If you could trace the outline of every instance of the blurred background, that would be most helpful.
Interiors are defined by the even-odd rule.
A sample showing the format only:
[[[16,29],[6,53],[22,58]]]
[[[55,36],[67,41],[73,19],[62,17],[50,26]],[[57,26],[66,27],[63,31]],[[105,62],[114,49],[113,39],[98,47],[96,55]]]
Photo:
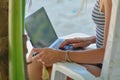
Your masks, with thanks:
[[[40,7],[44,6],[44,7],[46,10],[49,18],[52,23],[53,26],[56,32],[59,37],[74,33],[85,33],[91,35],[95,35],[95,25],[93,21],[92,20],[91,14],[92,10],[92,9],[94,5],[95,0],[84,0],[84,4],[83,4],[82,0],[31,0],[33,1],[27,0],[26,5],[26,11],[25,15],[26,17],[30,15],[40,8]]]

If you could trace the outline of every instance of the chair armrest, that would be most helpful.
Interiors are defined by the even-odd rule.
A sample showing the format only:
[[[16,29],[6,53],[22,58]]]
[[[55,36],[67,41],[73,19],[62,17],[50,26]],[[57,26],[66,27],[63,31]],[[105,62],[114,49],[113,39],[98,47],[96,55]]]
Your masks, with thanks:
[[[69,76],[71,78],[75,80],[98,80],[96,77],[86,70],[86,68],[82,66],[75,63],[69,63],[65,62],[65,63],[60,62],[58,63],[53,64],[53,69],[52,73],[51,80],[57,80],[55,79],[60,80],[66,80],[66,77],[64,76]],[[60,72],[58,73],[63,75],[64,74],[63,78],[64,77],[65,78],[58,79],[61,77],[58,77],[62,75],[57,75],[56,77],[56,72]]]

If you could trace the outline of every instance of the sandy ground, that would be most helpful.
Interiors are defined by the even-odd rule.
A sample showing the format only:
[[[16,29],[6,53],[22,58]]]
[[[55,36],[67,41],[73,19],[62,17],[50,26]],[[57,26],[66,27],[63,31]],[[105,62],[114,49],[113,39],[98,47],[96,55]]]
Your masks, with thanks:
[[[87,8],[85,5],[82,9],[84,10],[80,10],[82,2],[82,0],[32,0],[32,5],[29,9],[28,6],[29,0],[28,0],[26,6],[26,16],[27,16],[33,13],[41,7],[44,6],[50,19],[50,21],[51,21],[54,28],[58,36],[62,36],[77,32],[78,33],[85,33],[90,35],[94,35],[95,33],[95,25],[92,20],[91,15],[92,8],[94,5],[95,0],[87,0]],[[80,11],[82,12],[79,12]]]

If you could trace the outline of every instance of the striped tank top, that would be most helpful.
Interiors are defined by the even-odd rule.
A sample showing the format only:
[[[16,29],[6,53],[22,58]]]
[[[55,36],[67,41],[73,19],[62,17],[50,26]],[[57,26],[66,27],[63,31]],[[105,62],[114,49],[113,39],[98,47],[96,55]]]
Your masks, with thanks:
[[[96,0],[95,6],[94,7],[92,11],[92,18],[94,22],[96,25],[96,46],[97,48],[101,48],[103,46],[104,36],[104,32],[105,18],[105,14],[104,13],[100,11],[99,0]]]

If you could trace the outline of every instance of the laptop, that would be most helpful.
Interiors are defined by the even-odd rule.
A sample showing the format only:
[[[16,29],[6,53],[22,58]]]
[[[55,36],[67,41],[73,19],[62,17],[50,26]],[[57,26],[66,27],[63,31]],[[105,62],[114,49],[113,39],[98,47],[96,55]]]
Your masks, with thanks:
[[[51,48],[58,49],[60,45],[64,40],[65,39],[59,38],[58,37],[52,25],[46,12],[43,6],[42,8],[41,8],[35,12],[31,15],[25,18],[25,29],[32,45],[34,48],[40,48],[47,47]]]

